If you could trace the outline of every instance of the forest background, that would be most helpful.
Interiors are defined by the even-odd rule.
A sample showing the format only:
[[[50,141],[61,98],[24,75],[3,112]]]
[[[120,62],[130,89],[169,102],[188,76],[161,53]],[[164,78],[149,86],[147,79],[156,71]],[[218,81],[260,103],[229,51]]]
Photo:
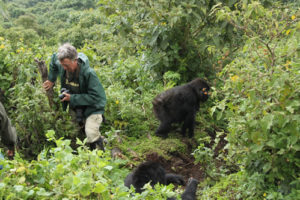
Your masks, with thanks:
[[[147,190],[141,194],[132,195],[133,190],[125,188],[123,181],[127,174],[142,161],[154,159],[160,161],[168,171],[184,175],[185,180],[192,176],[200,180],[197,193],[198,199],[299,199],[300,193],[300,115],[300,83],[299,40],[300,19],[299,1],[287,0],[278,1],[264,0],[258,1],[242,0],[119,0],[8,0],[0,2],[0,98],[17,130],[19,138],[17,153],[14,160],[0,160],[3,167],[0,173],[0,199],[161,199],[180,194],[183,188],[159,185],[154,188],[147,186]],[[89,151],[84,142],[84,136],[79,135],[68,114],[62,111],[58,98],[59,85],[55,86],[54,106],[50,106],[44,90],[35,59],[44,60],[48,66],[52,54],[63,42],[68,42],[87,55],[105,89],[107,96],[106,121],[101,128],[102,134],[107,138],[106,151]],[[154,133],[159,124],[152,111],[152,100],[156,95],[169,88],[185,83],[197,77],[206,79],[211,84],[211,95],[209,101],[201,105],[196,120],[195,138],[190,139],[181,137],[175,126],[168,139],[157,138]],[[112,159],[109,149],[120,148],[122,154]],[[0,148],[4,155],[5,147]]]

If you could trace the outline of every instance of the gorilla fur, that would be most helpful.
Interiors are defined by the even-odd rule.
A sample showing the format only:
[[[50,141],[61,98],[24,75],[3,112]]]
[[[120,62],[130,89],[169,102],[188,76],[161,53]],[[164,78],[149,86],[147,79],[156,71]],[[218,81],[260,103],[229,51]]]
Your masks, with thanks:
[[[124,182],[126,187],[130,188],[132,184],[136,190],[136,192],[140,193],[144,190],[142,189],[144,185],[150,182],[151,187],[158,183],[165,185],[169,185],[167,184],[174,183],[179,185],[183,185],[185,184],[182,176],[180,175],[173,174],[169,173],[166,174],[164,169],[160,164],[156,162],[149,161],[139,165],[135,170],[127,175]],[[181,196],[183,200],[196,200],[196,191],[198,183],[197,179],[191,178],[190,178],[188,182],[188,184],[184,192]],[[166,200],[176,200],[176,198],[169,198]]]
[[[188,183],[184,192],[181,196],[182,200],[196,200],[196,194],[198,183],[199,183],[198,180],[195,179],[191,177],[190,179],[189,177]]]
[[[160,125],[156,131],[156,135],[166,138],[171,128],[171,123],[177,123],[184,122],[181,129],[181,133],[184,137],[187,129],[188,129],[190,138],[194,136],[194,129],[196,112],[198,111],[200,106],[200,102],[205,102],[208,98],[208,92],[210,88],[208,84],[203,80],[198,78],[186,84],[172,88],[163,92],[155,97],[152,103],[155,116],[160,120]]]
[[[129,189],[131,184],[132,185],[133,185],[138,193],[141,193],[143,187],[146,183],[150,182],[150,185],[153,186],[158,183],[165,185],[172,183],[181,185],[185,185],[184,184],[183,176],[164,172],[166,171],[164,169],[159,163],[155,162],[149,161],[141,164],[132,172],[126,177],[125,182],[125,187],[126,185]]]

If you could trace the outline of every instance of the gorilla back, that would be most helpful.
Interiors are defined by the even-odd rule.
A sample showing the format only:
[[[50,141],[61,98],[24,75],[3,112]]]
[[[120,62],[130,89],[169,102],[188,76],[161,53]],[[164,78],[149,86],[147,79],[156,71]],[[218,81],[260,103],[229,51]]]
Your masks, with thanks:
[[[200,102],[205,102],[208,98],[208,92],[210,88],[208,84],[203,80],[198,78],[186,84],[172,88],[160,94],[155,97],[152,103],[155,116],[160,120],[160,125],[156,131],[156,135],[166,138],[171,128],[171,123],[178,123],[183,122],[181,130],[181,134],[185,137],[186,130],[189,129],[189,137],[193,137],[194,133],[194,129],[196,112],[199,110]]]

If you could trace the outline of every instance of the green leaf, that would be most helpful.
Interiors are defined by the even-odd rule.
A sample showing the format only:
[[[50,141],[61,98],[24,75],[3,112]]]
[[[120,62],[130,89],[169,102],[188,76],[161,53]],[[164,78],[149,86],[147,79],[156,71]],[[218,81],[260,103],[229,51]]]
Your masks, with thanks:
[[[285,149],[279,149],[281,150],[277,152],[277,154],[282,155],[286,152]]]
[[[76,138],[76,144],[81,145],[83,145],[83,142],[78,138]]]
[[[80,178],[76,176],[74,176],[73,179],[73,183],[76,187],[81,181]]]
[[[267,142],[267,145],[273,148],[275,148],[275,144],[274,140],[271,140]]]
[[[151,40],[149,41],[149,45],[151,46],[155,46],[153,45],[155,44],[160,33],[159,29],[158,31],[158,26],[156,26],[153,31],[153,34]]]
[[[3,189],[6,185],[6,184],[1,182],[0,185],[0,189]]]
[[[289,112],[293,114],[294,112],[294,108],[291,106],[287,106],[286,108]]]
[[[20,185],[15,185],[14,188],[17,192],[21,192],[23,190],[24,186]]]
[[[90,183],[87,183],[82,185],[81,183],[80,189],[80,193],[84,196],[88,196],[91,192],[92,188]]]
[[[25,176],[22,176],[19,180],[18,182],[19,184],[23,184],[26,180]]]
[[[265,165],[264,163],[263,169],[264,173],[267,173],[271,168],[271,163],[266,163]]]
[[[107,188],[104,184],[100,183],[98,183],[94,186],[96,187],[94,188],[93,192],[98,193],[102,193],[107,190]]]
[[[220,46],[220,41],[219,37],[215,35],[215,37],[213,37],[213,40],[216,47],[219,48]]]
[[[109,165],[105,166],[104,168],[110,171],[114,168],[113,167]]]
[[[215,106],[214,106],[210,108],[210,114],[212,117],[217,107]]]
[[[296,145],[292,145],[292,149],[294,149],[296,151],[300,151],[300,144],[294,144]]]
[[[251,148],[251,152],[256,153],[262,150],[263,149],[263,145],[254,144],[256,145],[252,145]]]
[[[222,117],[223,113],[222,112],[218,112],[217,115],[217,120],[220,120]]]
[[[53,193],[49,192],[47,192],[44,188],[40,188],[40,190],[36,192],[37,195],[42,196],[48,197],[49,196]]]
[[[27,196],[32,196],[34,194],[34,190],[30,190],[27,194]]]
[[[274,115],[270,114],[266,114],[268,115],[265,115],[261,121],[261,126],[265,131],[270,129],[273,124]]]
[[[48,130],[46,134],[46,136],[49,142],[50,141],[55,140],[55,131],[53,130]]]

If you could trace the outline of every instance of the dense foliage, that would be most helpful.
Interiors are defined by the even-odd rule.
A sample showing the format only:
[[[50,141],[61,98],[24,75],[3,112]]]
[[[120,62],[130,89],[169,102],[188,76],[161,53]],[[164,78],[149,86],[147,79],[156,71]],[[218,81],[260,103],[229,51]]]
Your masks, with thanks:
[[[220,9],[218,16],[220,20],[226,20],[233,24],[240,31],[244,31],[246,43],[235,59],[225,67],[220,75],[226,81],[222,91],[224,98],[217,106],[224,113],[227,120],[229,133],[227,138],[229,143],[228,147],[230,157],[243,166],[250,177],[258,181],[256,188],[260,187],[266,191],[271,191],[267,197],[281,199],[285,194],[293,193],[288,199],[294,199],[300,194],[296,192],[299,187],[299,151],[300,147],[299,128],[300,95],[299,90],[299,41],[300,37],[299,30],[299,22],[294,20],[297,14],[285,9],[266,9],[257,2],[244,7],[241,11],[231,13],[227,7]]]
[[[198,199],[297,199],[300,195],[299,173],[300,169],[300,103],[299,64],[300,14],[298,1],[204,0],[193,1],[181,0],[96,0],[63,0],[13,0],[0,2],[0,99],[17,129],[19,138],[17,154],[14,160],[0,160],[3,167],[0,174],[0,198],[7,199],[163,199],[178,194],[172,185],[149,188],[141,194],[132,195],[133,189],[124,188],[123,181],[130,166],[145,159],[146,153],[156,152],[167,159],[191,148],[196,162],[206,170],[198,189]],[[112,159],[109,152],[89,151],[77,127],[72,123],[69,114],[62,111],[58,97],[54,97],[55,105],[50,108],[34,58],[49,62],[51,54],[56,51],[59,43],[70,42],[89,57],[91,66],[95,69],[105,89],[108,101],[105,114],[106,120],[100,131],[108,139],[107,150],[117,146],[125,153],[124,159]],[[179,135],[173,134],[170,139],[163,140],[153,135],[158,123],[152,112],[152,100],[159,93],[166,89],[186,82],[196,77],[206,78],[212,87],[211,99],[200,107],[195,133],[196,147],[186,147]],[[220,150],[219,141],[225,142],[226,146]],[[58,96],[59,85],[54,88]],[[2,154],[6,148],[1,146]],[[132,156],[132,150],[138,153]]]
[[[80,199],[85,197],[89,199],[138,199],[164,199],[166,196],[175,195],[171,192],[172,186],[158,186],[158,190],[151,190],[135,197],[130,197],[129,189],[124,186],[122,178],[127,171],[122,171],[117,167],[123,162],[117,161],[112,162],[110,156],[99,151],[89,151],[80,140],[76,142],[80,145],[77,149],[77,155],[73,153],[73,149],[70,146],[70,140],[58,140],[54,139],[55,131],[47,131],[48,140],[54,141],[58,147],[45,150],[39,155],[37,159],[30,162],[23,160],[17,156],[14,161],[6,162],[0,176],[2,180],[0,184],[0,198],[5,199]],[[163,193],[158,191],[164,191]]]

